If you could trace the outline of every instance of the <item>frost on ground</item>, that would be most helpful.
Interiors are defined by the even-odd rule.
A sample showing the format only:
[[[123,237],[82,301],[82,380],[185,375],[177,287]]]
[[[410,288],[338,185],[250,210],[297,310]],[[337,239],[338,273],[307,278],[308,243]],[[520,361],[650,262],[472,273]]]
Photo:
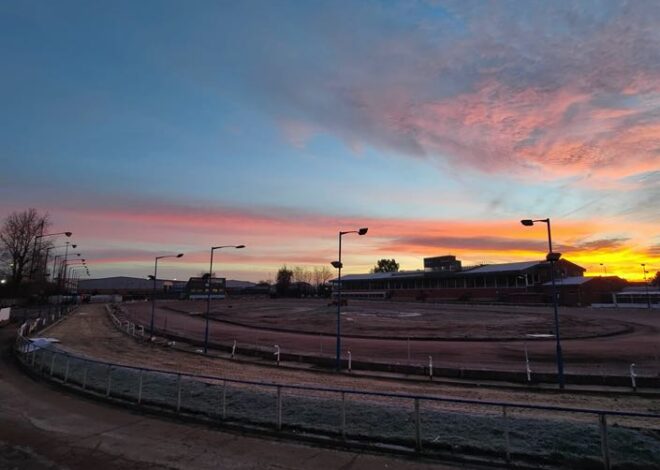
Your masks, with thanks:
[[[224,419],[238,423],[275,427],[277,422],[277,386],[241,383],[229,380],[195,378],[174,373],[153,372],[89,361],[59,353],[54,345],[23,359],[42,372],[97,393],[136,403],[139,397],[142,403],[218,421]],[[601,438],[597,423],[580,418],[552,419],[540,414],[510,412],[507,418],[491,407],[464,409],[457,405],[421,399],[420,412],[422,447],[426,450],[447,451],[486,457],[501,456],[505,453],[507,429],[513,460],[558,462],[582,468],[599,467],[601,458]],[[374,397],[352,392],[346,394],[346,435],[349,439],[413,447],[415,443],[415,416],[412,398]],[[341,434],[342,402],[340,392],[299,390],[282,387],[282,424],[285,429],[337,436]],[[620,425],[609,426],[608,433],[613,466],[628,469],[660,468],[660,433],[655,422],[655,429]]]

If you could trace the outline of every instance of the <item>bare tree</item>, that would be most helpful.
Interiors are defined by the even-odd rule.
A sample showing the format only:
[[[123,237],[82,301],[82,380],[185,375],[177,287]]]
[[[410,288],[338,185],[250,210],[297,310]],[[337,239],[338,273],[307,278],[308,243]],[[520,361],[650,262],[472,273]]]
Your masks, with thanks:
[[[299,266],[295,266],[292,270],[292,277],[294,282],[296,283],[305,282],[305,277],[304,268],[303,268]]]
[[[0,250],[3,254],[2,258],[9,262],[9,281],[13,286],[18,286],[28,274],[32,264],[39,261],[41,250],[36,250],[33,245],[36,241],[38,236],[42,235],[50,225],[47,214],[41,215],[33,208],[20,212],[13,212],[6,218],[0,230]]]
[[[333,272],[329,268],[325,266],[315,267],[313,271],[313,275],[314,283],[317,288],[322,285],[324,285],[327,281],[333,277]]]

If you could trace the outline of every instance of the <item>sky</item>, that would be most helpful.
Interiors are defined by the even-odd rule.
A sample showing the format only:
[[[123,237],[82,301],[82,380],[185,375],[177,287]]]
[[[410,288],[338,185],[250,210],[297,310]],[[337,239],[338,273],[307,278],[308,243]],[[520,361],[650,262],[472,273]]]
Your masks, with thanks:
[[[145,276],[153,272],[154,256],[184,252],[184,258],[160,260],[158,276],[183,279],[207,270],[210,246],[245,244],[246,249],[216,251],[214,271],[229,278],[256,281],[274,278],[280,266],[324,267],[337,258],[338,231],[369,227],[367,236],[345,235],[341,246],[345,273],[369,272],[379,258],[395,258],[403,269],[423,269],[423,257],[454,254],[466,265],[543,259],[547,250],[546,225],[521,226],[520,218],[551,219],[554,250],[587,269],[587,275],[615,274],[633,280],[642,279],[642,262],[652,274],[660,269],[660,15],[660,2],[650,1],[349,1],[57,1],[3,0],[0,7],[0,217],[32,207],[51,216],[53,232],[70,230],[94,278],[118,275]]]

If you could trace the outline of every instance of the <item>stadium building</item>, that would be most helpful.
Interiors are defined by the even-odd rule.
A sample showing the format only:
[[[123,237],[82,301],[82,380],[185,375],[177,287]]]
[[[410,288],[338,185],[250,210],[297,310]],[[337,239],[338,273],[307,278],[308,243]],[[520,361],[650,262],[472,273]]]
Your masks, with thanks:
[[[532,261],[463,267],[461,261],[450,255],[424,259],[424,270],[361,274],[342,276],[342,297],[383,298],[398,300],[433,300],[522,303],[544,303],[552,301],[551,264],[547,261]],[[626,281],[615,276],[603,277],[584,277],[585,269],[565,259],[561,259],[555,263],[555,278],[560,304],[580,306],[598,302],[612,302],[612,292],[618,292],[626,285]],[[336,288],[337,279],[331,281]]]

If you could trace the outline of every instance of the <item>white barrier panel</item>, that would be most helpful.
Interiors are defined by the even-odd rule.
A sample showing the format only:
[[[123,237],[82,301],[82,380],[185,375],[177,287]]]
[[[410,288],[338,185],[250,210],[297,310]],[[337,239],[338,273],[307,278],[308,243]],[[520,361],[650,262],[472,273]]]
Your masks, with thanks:
[[[11,309],[11,307],[7,307],[9,308],[4,308],[0,309],[0,322],[9,321]]]

